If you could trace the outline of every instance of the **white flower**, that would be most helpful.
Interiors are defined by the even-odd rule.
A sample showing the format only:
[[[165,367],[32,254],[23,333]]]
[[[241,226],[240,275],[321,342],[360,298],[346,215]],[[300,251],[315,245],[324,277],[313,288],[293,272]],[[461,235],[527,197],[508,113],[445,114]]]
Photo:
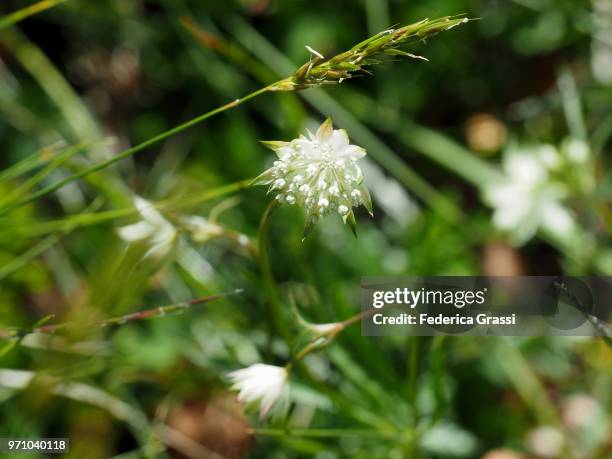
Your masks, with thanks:
[[[162,258],[170,252],[176,238],[177,233],[175,228],[155,209],[153,204],[137,195],[134,199],[134,204],[142,219],[140,222],[122,227],[118,229],[119,237],[125,241],[130,242],[145,241],[151,246],[144,257]]]
[[[264,364],[255,364],[246,368],[229,373],[228,375],[232,380],[233,384],[232,389],[239,391],[238,400],[247,403],[260,401],[260,420],[266,417],[276,402],[286,389],[286,384],[288,373],[286,368]]]
[[[255,179],[254,184],[261,185],[270,185],[270,191],[275,191],[279,202],[302,207],[307,211],[305,237],[321,217],[329,213],[337,212],[354,232],[356,224],[352,208],[363,204],[372,215],[372,205],[369,193],[363,182],[363,174],[356,161],[365,156],[366,152],[363,148],[350,144],[346,130],[333,130],[332,120],[328,118],[319,128],[315,134],[308,132],[308,136],[303,135],[289,142],[263,142],[277,153],[279,160],[275,161],[273,166]]]
[[[506,178],[500,182],[489,184],[484,191],[485,200],[495,208],[493,222],[498,228],[512,233],[517,243],[523,243],[532,237],[541,226],[563,235],[567,235],[574,230],[574,221],[569,211],[562,205],[561,201],[567,194],[565,187],[551,179],[550,171],[558,166],[550,148],[538,147],[532,155],[525,152],[512,152],[505,156],[503,165]]]

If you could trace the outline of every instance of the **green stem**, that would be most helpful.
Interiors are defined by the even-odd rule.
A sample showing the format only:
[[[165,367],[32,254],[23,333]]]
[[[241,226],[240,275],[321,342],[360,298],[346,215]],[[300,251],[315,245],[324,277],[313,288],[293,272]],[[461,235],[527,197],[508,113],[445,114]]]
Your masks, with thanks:
[[[415,418],[418,418],[416,403],[417,379],[419,360],[419,346],[421,337],[414,335],[410,341],[410,346],[408,360],[407,385],[406,387],[407,393],[411,406],[414,410]]]
[[[183,131],[205,120],[232,108],[236,107],[249,100],[271,90],[274,85],[270,85],[253,92],[241,99],[237,99],[229,103],[190,120],[178,126],[157,135],[106,160],[84,169],[38,191],[22,199],[11,204],[10,206],[0,209],[0,215],[3,215],[15,208],[32,202],[39,198],[55,191],[61,188],[65,185],[73,181],[103,169],[119,161],[135,154],[154,144]]]
[[[279,207],[278,201],[274,200],[269,204],[264,213],[261,220],[259,230],[259,244],[258,248],[259,260],[259,265],[265,287],[269,297],[269,309],[268,314],[271,326],[270,329],[276,329],[288,344],[291,340],[291,335],[286,320],[285,314],[272,271],[268,254],[268,250],[267,246],[269,229],[271,222],[271,217]]]
[[[231,292],[211,295],[183,302],[131,313],[125,315],[91,323],[66,323],[47,325],[43,325],[37,324],[33,327],[29,329],[0,329],[0,338],[9,338],[25,336],[27,334],[51,334],[63,330],[71,328],[103,328],[111,326],[122,325],[128,322],[143,320],[179,313],[197,306],[222,299],[231,295],[239,294],[243,291],[239,289]]]
[[[4,182],[13,179],[29,172],[32,170],[49,162],[59,149],[59,143],[42,148],[37,152],[0,171],[0,182]]]
[[[0,29],[6,28],[19,22],[33,15],[65,2],[68,0],[43,0],[28,6],[0,18]]]
[[[373,309],[369,309],[353,316],[341,322],[338,322],[334,328],[326,332],[314,336],[311,342],[294,357],[292,361],[286,366],[289,370],[294,362],[302,360],[305,356],[314,351],[323,349],[322,348],[319,343],[320,338],[325,338],[328,342],[326,346],[332,343],[340,333],[350,326],[364,318],[377,312],[379,310]]]
[[[60,219],[54,220],[24,219],[0,219],[0,235],[7,237],[16,230],[31,237],[59,231],[104,223],[119,218],[130,216],[139,212],[133,207],[115,209],[107,211],[91,213],[86,212]],[[251,178],[226,185],[203,192],[193,193],[170,198],[155,203],[155,208],[164,211],[188,208],[215,198],[244,189],[254,180]]]
[[[14,203],[18,201],[40,182],[50,174],[69,160],[73,156],[81,152],[85,148],[85,144],[81,143],[70,148],[57,155],[54,159],[50,161],[48,165],[28,179],[22,184],[10,192],[7,196],[0,200],[0,208],[9,207]]]
[[[60,240],[61,236],[58,234],[52,234],[41,241],[17,257],[11,260],[0,268],[0,282],[19,269],[27,265],[31,261],[43,253],[50,247]]]
[[[317,438],[352,437],[367,438],[390,438],[396,435],[396,432],[386,432],[358,429],[274,429],[250,429],[249,433],[256,435],[277,437],[275,436],[291,436]]]
[[[434,336],[431,348],[431,355],[430,359],[431,363],[431,368],[433,379],[433,390],[436,401],[434,416],[432,416],[432,423],[437,421],[443,417],[446,413],[447,408],[449,404],[447,400],[446,389],[446,348],[444,345],[448,337],[444,335]]]

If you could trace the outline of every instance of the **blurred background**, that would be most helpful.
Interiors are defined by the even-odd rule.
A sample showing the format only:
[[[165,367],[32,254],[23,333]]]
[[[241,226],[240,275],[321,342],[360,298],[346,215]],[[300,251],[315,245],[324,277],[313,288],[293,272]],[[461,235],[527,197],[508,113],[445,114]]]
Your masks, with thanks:
[[[237,401],[224,374],[257,362],[285,365],[291,346],[270,330],[269,293],[258,266],[258,226],[270,198],[263,187],[230,186],[260,174],[275,158],[259,140],[291,140],[331,115],[337,128],[347,129],[352,142],[369,150],[362,167],[374,200],[375,218],[359,209],[357,239],[337,217],[327,217],[303,243],[304,211],[286,206],[274,215],[267,238],[275,284],[290,321],[293,305],[308,322],[328,323],[347,319],[359,312],[359,278],[370,275],[612,275],[612,172],[609,153],[612,146],[612,4],[606,0],[288,0],[115,0],[43,1],[44,11],[27,10],[35,1],[4,0],[0,8],[0,427],[1,437],[71,437],[71,457],[352,458],[612,458],[612,351],[604,340],[588,338],[360,337],[359,324],[344,331],[331,346],[304,359],[307,370],[291,373],[291,401],[286,413],[263,421]],[[181,123],[287,76],[310,58],[305,44],[330,57],[389,27],[461,12],[475,20],[405,49],[430,59],[388,61],[340,85],[291,93],[268,93],[156,144],[108,168],[37,198],[35,193]],[[102,327],[74,326],[53,334],[26,334],[38,324],[90,323],[237,289],[242,292],[174,314]],[[159,237],[129,237],[120,229],[148,218]],[[136,196],[158,204],[159,216],[141,215],[132,206]]]

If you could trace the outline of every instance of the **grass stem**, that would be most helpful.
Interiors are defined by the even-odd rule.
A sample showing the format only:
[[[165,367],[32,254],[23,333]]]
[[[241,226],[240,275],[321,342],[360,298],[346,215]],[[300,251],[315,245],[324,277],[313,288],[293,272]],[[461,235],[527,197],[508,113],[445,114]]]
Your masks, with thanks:
[[[36,192],[13,203],[10,206],[0,209],[0,216],[5,214],[17,207],[27,204],[36,200],[61,188],[67,184],[91,174],[104,169],[109,166],[135,154],[150,146],[181,132],[199,123],[225,111],[234,108],[247,101],[271,90],[271,86],[266,86],[240,99],[238,99],[190,120],[171,129],[161,133],[104,161],[98,163],[73,174],[55,183],[45,187]]]

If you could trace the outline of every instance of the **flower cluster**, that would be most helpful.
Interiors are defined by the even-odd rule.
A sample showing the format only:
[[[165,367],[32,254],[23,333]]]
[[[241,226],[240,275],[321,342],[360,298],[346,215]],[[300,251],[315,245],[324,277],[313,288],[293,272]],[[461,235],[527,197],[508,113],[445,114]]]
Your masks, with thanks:
[[[270,185],[270,190],[277,193],[276,199],[281,203],[300,206],[307,211],[307,219],[304,237],[323,215],[337,212],[355,233],[356,224],[353,208],[362,204],[372,216],[372,205],[369,193],[363,182],[363,174],[356,161],[367,154],[363,148],[350,144],[346,130],[333,130],[332,120],[328,118],[319,128],[315,135],[308,131],[308,136],[302,136],[289,142],[264,142],[279,156],[272,167],[255,179],[254,185]]]
[[[504,157],[503,166],[505,177],[502,181],[489,184],[484,191],[485,200],[494,208],[493,223],[500,229],[511,233],[516,244],[521,244],[533,237],[538,229],[542,227],[564,236],[570,235],[576,229],[573,216],[563,203],[569,193],[568,184],[569,180],[563,172],[584,161],[585,153],[573,142],[561,151],[550,145],[540,145],[525,149],[511,149]]]

